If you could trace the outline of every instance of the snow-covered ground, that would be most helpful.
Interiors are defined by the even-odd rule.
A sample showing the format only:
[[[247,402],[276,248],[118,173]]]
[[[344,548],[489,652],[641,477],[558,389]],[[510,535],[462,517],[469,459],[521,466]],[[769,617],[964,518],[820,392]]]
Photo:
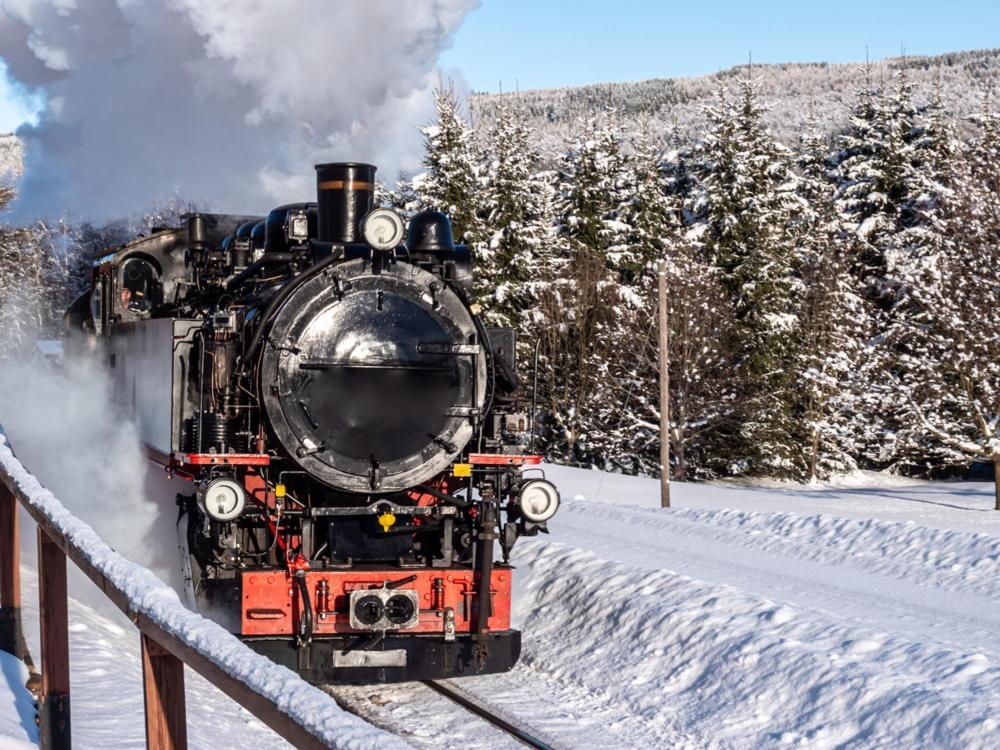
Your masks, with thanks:
[[[903,481],[879,475],[856,476],[832,486],[673,485],[673,509],[660,510],[657,481],[558,467],[545,467],[563,491],[564,503],[549,535],[518,542],[515,615],[525,634],[523,659],[511,674],[465,679],[460,687],[557,747],[647,748],[854,747],[994,748],[1000,737],[1000,515],[992,511],[993,487],[987,483]],[[73,608],[74,722],[95,747],[129,748],[142,746],[136,634],[81,603]],[[417,747],[517,747],[513,742],[423,686],[332,688],[336,700]],[[223,747],[235,735],[261,747],[279,746],[273,735],[197,679],[188,678],[193,747]],[[28,736],[0,679],[0,733],[12,726],[20,750]],[[26,598],[32,602],[33,577],[27,570]]]
[[[464,680],[461,687],[559,747],[661,748],[666,747],[910,747],[993,748],[1000,739],[1000,536],[1000,513],[994,513],[992,485],[966,482],[917,482],[870,474],[847,478],[832,486],[673,485],[673,509],[660,510],[658,481],[547,466],[566,500],[548,536],[519,542],[516,613],[526,635],[522,661],[511,674]],[[401,732],[417,747],[438,747],[451,729],[481,732],[484,748],[498,742],[422,687],[335,690],[341,701]],[[444,713],[436,724],[427,721],[439,710]]]

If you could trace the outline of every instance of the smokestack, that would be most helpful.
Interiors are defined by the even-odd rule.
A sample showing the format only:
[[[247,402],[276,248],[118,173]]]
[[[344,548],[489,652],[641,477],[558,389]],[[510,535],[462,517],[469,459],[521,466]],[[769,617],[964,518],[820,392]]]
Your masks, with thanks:
[[[317,240],[345,244],[361,241],[360,222],[374,207],[375,173],[377,168],[371,164],[357,163],[328,163],[316,165],[318,216]]]

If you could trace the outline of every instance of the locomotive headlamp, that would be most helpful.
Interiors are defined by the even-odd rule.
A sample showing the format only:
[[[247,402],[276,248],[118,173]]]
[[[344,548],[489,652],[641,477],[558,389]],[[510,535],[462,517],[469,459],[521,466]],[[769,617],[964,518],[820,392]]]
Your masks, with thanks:
[[[393,210],[385,208],[379,208],[370,212],[364,220],[362,230],[365,241],[375,250],[386,251],[393,249],[402,242],[405,230],[403,219]]]
[[[245,505],[245,492],[242,486],[234,480],[225,478],[221,478],[210,481],[203,486],[199,495],[199,503],[206,514],[211,520],[219,522],[230,522],[241,514]]]
[[[522,487],[518,499],[518,504],[522,514],[527,520],[536,523],[542,523],[552,518],[559,508],[560,499],[558,491],[552,483],[543,479],[536,479],[526,482]]]
[[[287,219],[286,230],[288,240],[294,243],[303,243],[307,241],[309,237],[308,220],[308,215],[305,211],[300,210],[290,212]]]

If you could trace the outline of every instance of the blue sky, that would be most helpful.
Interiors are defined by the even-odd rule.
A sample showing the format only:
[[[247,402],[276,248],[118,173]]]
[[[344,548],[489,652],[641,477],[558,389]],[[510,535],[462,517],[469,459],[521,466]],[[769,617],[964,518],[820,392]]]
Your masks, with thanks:
[[[12,88],[6,78],[5,67],[0,62],[0,134],[12,131],[26,119],[31,117],[38,105],[37,99],[33,100]]]
[[[928,54],[1000,46],[1000,2],[949,0],[866,0],[723,2],[716,0],[687,0],[683,2],[643,0],[483,0],[481,8],[469,15],[441,64],[461,70],[466,82],[476,90],[496,91],[502,81],[504,90],[535,88],[664,77],[699,75],[746,62],[749,51],[758,62],[863,61],[867,44],[873,59],[898,55],[903,44],[908,54]]]
[[[1000,1],[867,0],[735,2],[715,0],[660,2],[646,0],[483,0],[481,8],[469,15],[441,62],[446,69],[458,69],[468,85],[477,90],[510,90],[663,77],[698,75],[745,62],[750,51],[757,62],[836,61],[863,60],[867,44],[873,59],[899,54],[901,44],[911,55],[1000,46]],[[32,110],[0,80],[0,133],[14,129]]]

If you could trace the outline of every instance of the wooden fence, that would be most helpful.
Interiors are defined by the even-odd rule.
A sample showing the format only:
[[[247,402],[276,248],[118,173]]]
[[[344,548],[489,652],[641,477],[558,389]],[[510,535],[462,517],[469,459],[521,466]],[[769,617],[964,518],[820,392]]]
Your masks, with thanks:
[[[0,463],[0,648],[24,659],[27,655],[21,623],[19,503],[37,523],[40,630],[39,668],[41,677],[38,710],[42,749],[62,750],[71,747],[67,579],[67,557],[134,623],[140,632],[147,748],[158,750],[182,750],[188,746],[184,685],[184,666],[191,668],[297,748],[328,748],[316,728],[303,726],[279,706],[274,697],[257,690],[225,671],[207,649],[167,630],[134,606],[123,587],[105,575],[83,550],[71,540],[48,511],[26,494],[4,466]]]

